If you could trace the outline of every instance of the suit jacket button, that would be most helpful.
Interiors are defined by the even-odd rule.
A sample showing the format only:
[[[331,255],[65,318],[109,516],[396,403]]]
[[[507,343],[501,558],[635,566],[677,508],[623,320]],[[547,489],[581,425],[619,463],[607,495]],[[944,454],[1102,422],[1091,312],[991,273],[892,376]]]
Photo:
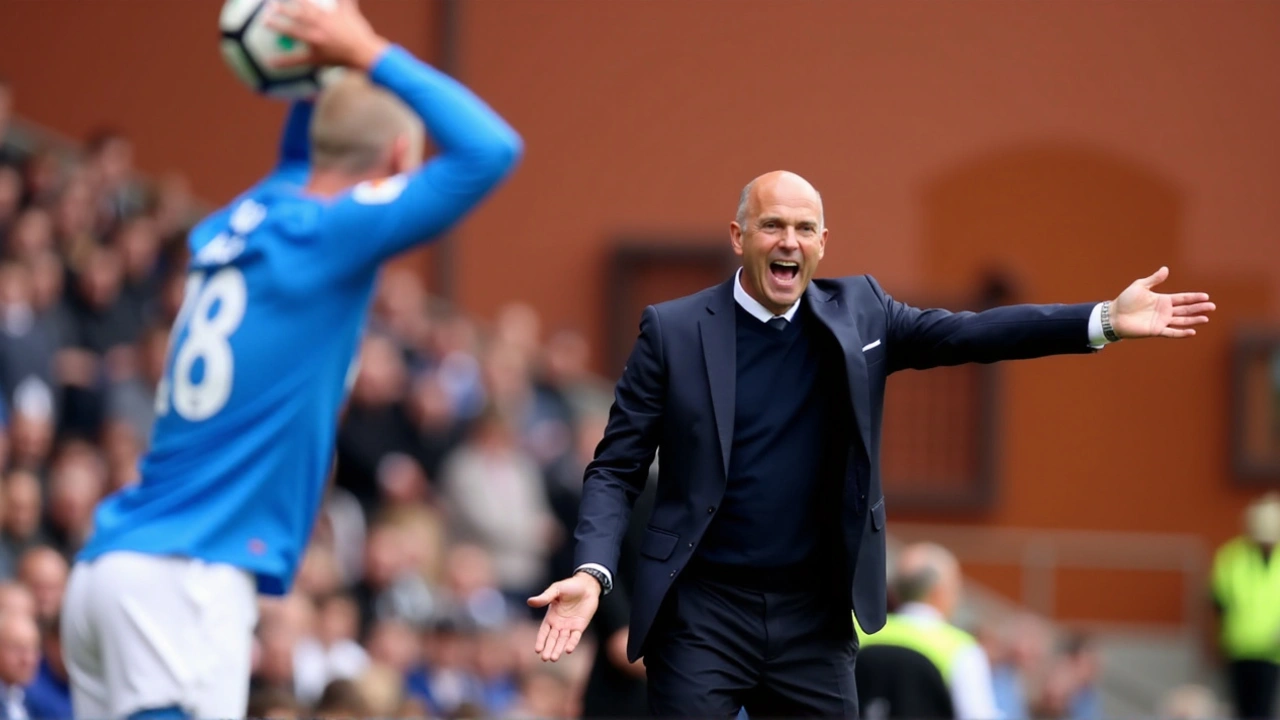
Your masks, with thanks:
[[[689,544],[688,542],[688,548],[690,549],[694,548],[694,543],[690,542]]]
[[[674,577],[676,573],[674,572],[676,571],[672,571],[670,574],[670,577]]]
[[[708,514],[713,514],[715,509],[714,506],[710,506],[706,509]]]

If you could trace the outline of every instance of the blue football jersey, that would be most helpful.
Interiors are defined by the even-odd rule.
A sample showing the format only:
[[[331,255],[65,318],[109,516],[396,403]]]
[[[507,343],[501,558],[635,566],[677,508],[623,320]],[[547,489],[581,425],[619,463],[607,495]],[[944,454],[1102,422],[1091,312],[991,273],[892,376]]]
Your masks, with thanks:
[[[286,123],[279,164],[269,176],[195,227],[189,237],[191,256],[183,304],[172,330],[165,374],[157,392],[157,417],[139,483],[105,498],[96,511],[93,534],[78,558],[86,561],[113,550],[188,557],[238,566],[254,573],[263,594],[287,594],[310,537],[330,470],[341,405],[345,401],[378,269],[386,259],[437,236],[482,201],[514,168],[522,151],[520,137],[481,100],[455,81],[413,58],[403,48],[391,47],[370,72],[371,80],[393,92],[420,115],[439,153],[414,173],[363,183],[333,198],[306,194],[311,104],[295,104]]]

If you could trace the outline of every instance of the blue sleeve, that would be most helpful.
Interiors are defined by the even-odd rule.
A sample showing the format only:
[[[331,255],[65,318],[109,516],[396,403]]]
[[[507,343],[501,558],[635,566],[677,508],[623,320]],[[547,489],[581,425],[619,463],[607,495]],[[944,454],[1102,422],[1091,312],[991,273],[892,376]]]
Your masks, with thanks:
[[[370,79],[394,93],[420,116],[439,153],[413,173],[362,184],[338,196],[325,210],[321,225],[322,244],[334,262],[353,268],[376,264],[418,244],[432,240],[471,211],[513,171],[523,151],[519,135],[476,95],[453,79],[419,61],[402,48],[393,46],[384,53],[370,72]]]
[[[272,170],[259,184],[282,182],[300,186],[305,184],[310,168],[310,126],[314,105],[313,101],[296,101],[290,107],[279,144],[279,153],[276,165]]]

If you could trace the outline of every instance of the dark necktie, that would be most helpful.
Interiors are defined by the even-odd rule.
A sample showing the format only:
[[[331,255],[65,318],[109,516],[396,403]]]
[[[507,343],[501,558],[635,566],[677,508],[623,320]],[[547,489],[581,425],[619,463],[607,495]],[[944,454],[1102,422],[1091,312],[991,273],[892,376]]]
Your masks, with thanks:
[[[776,330],[784,330],[788,325],[788,320],[783,317],[775,317],[766,322],[768,325]]]

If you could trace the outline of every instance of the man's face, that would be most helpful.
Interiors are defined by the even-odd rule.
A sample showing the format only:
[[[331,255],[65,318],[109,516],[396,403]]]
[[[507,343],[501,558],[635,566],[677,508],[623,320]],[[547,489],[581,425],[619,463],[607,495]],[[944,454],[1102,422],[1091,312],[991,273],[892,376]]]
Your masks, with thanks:
[[[792,174],[762,176],[753,186],[742,222],[731,223],[731,237],[735,253],[742,257],[744,290],[772,312],[782,314],[802,296],[824,253],[827,231],[824,226],[821,202],[815,190],[805,181]]]

